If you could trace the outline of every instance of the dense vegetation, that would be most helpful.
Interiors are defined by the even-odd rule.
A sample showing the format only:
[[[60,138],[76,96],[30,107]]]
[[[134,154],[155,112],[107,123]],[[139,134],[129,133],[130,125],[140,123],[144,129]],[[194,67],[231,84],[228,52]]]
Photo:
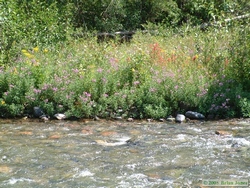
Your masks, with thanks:
[[[34,106],[40,106],[47,114],[52,115],[59,112],[65,113],[69,116],[86,117],[92,117],[96,116],[105,117],[119,116],[141,118],[163,118],[169,115],[188,110],[195,110],[208,115],[214,115],[220,117],[250,117],[250,37],[249,16],[239,19],[224,20],[248,14],[250,3],[246,1],[234,1],[230,0],[216,1],[197,0],[192,1],[178,0],[167,1],[159,0],[96,0],[38,1],[30,0],[20,1],[12,0],[8,1],[0,0],[0,101],[0,116],[5,117],[16,117],[31,114]],[[102,43],[97,43],[95,32],[111,32],[124,30],[137,31],[130,43],[120,43],[116,40]],[[211,26],[202,31],[199,26],[207,21]]]

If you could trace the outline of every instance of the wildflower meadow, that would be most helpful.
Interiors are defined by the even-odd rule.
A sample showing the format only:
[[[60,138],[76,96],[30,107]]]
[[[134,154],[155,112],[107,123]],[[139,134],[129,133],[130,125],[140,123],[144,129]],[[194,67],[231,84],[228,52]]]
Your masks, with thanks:
[[[21,117],[32,113],[34,107],[39,106],[47,114],[51,116],[56,113],[65,113],[67,117],[90,118],[97,116],[103,118],[110,118],[118,116],[125,118],[152,118],[156,119],[163,118],[190,110],[198,111],[207,116],[212,115],[219,118],[238,117],[250,117],[250,49],[250,36],[249,28],[232,27],[212,28],[205,32],[196,27],[184,27],[177,29],[172,29],[156,34],[137,32],[129,43],[121,43],[113,41],[98,43],[95,36],[74,39],[56,45],[40,46],[22,45],[18,53],[11,63],[0,67],[0,117]]]

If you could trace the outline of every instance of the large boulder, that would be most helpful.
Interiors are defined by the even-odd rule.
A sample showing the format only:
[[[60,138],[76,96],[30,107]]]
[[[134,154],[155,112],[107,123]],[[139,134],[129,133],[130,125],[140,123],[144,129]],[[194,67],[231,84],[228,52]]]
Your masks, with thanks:
[[[44,115],[45,115],[45,114],[40,107],[34,107],[33,110],[34,117],[39,118]]]
[[[190,111],[187,111],[185,114],[186,117],[190,119],[203,119],[206,117],[202,114],[197,112]]]

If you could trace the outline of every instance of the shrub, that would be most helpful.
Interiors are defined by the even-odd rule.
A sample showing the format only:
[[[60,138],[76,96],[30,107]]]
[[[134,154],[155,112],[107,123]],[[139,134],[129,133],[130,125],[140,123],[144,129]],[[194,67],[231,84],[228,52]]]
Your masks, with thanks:
[[[240,109],[241,107],[241,112],[244,118],[245,117],[250,117],[250,100],[246,98],[242,98],[239,103]]]

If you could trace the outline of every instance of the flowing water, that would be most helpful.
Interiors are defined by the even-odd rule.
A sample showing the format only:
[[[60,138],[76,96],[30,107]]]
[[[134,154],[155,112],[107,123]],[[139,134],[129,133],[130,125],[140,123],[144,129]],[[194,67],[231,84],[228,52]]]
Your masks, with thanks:
[[[25,120],[1,120],[0,125],[0,188],[19,187],[43,187],[64,188],[87,187],[91,188],[102,187],[114,187],[123,188],[136,187],[140,188],[155,187],[202,187],[203,179],[250,179],[250,120],[234,121],[199,122],[192,124],[185,123],[179,124],[164,122],[142,122],[100,121],[58,121],[40,122]],[[214,133],[219,130],[222,135]]]

